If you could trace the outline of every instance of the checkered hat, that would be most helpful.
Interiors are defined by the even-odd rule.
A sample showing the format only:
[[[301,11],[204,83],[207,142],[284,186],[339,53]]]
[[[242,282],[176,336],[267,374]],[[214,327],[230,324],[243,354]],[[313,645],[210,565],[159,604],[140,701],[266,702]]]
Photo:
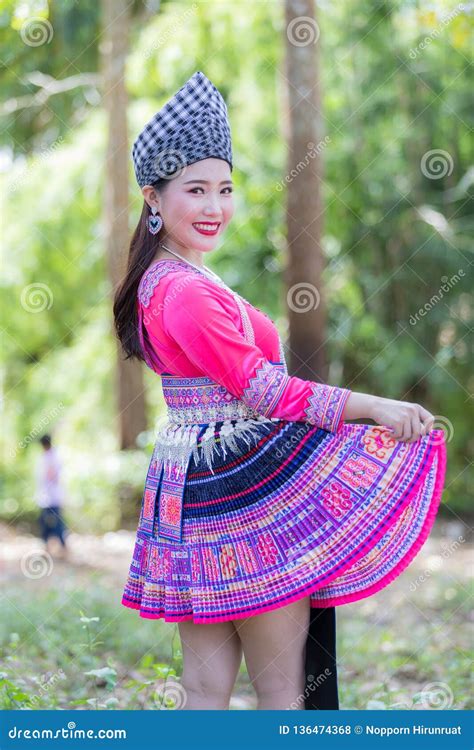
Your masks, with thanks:
[[[133,144],[132,155],[137,181],[140,187],[168,178],[185,166],[209,157],[220,158],[227,161],[232,169],[232,150],[230,129],[225,101],[219,91],[201,71],[197,71],[154,116],[145,126]]]

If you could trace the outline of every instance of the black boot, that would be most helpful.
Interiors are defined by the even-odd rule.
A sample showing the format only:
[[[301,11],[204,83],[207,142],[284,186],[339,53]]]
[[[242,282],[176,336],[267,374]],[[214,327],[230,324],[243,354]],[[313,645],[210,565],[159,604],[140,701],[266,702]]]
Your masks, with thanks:
[[[311,608],[311,614],[309,630],[306,645],[305,670],[306,679],[305,710],[339,710],[337,675],[336,648],[336,629],[335,606],[326,608]]]

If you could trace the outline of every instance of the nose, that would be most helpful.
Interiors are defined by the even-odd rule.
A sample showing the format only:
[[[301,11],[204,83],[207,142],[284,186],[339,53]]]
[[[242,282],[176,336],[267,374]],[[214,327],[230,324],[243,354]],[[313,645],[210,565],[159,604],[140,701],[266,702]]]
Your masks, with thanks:
[[[221,210],[219,198],[217,195],[211,194],[208,196],[208,200],[205,210],[204,208],[204,213],[209,217],[217,217],[217,218],[221,216]]]

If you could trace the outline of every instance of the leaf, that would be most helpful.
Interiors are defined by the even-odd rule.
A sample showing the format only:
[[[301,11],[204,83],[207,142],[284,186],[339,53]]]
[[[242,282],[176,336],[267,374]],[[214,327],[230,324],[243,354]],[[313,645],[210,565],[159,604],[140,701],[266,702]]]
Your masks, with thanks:
[[[117,680],[117,674],[116,670],[110,667],[105,667],[97,669],[90,670],[83,673],[87,676],[92,676],[96,677],[99,681],[99,686],[106,686],[109,691],[114,688],[116,684]]]
[[[88,672],[84,672],[85,675],[89,675],[98,677],[102,678],[111,677],[116,677],[117,675],[116,670],[109,667],[104,667],[97,669],[89,670]]]
[[[118,705],[119,704],[119,700],[115,697],[111,697],[105,701],[105,706],[109,707]]]
[[[165,678],[171,675],[176,676],[175,670],[169,666],[164,664],[154,664],[153,667],[156,673],[156,677]]]

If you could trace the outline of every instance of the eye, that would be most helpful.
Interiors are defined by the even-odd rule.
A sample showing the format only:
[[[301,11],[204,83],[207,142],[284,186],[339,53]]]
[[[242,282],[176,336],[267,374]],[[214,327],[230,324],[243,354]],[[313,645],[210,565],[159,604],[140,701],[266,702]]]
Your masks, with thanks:
[[[196,187],[192,189],[188,192],[195,193],[196,190],[203,190],[203,188],[201,187]],[[231,186],[227,186],[222,190],[229,190],[231,194],[233,191],[233,187]]]

